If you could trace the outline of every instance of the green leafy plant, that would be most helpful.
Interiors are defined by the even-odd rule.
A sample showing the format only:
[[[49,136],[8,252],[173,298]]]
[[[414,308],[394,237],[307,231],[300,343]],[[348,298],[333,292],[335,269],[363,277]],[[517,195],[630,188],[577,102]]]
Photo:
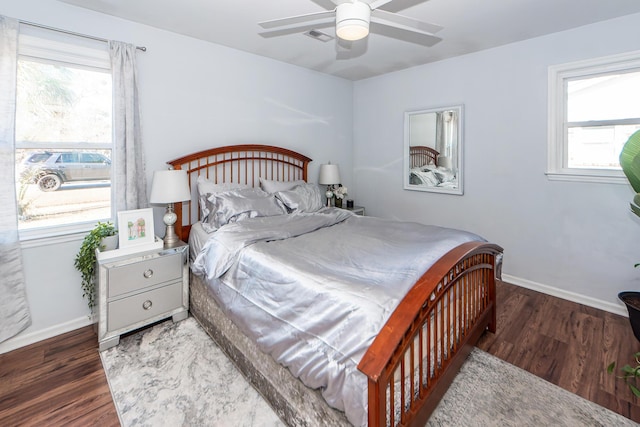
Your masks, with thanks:
[[[640,352],[633,354],[635,361],[635,367],[628,364],[620,368],[621,376],[617,377],[624,379],[625,382],[634,395],[640,398],[640,391],[638,381],[640,377]],[[608,374],[613,374],[616,368],[616,363],[614,362],[607,367]]]
[[[636,193],[633,200],[630,204],[631,209],[634,214],[640,217],[640,131],[636,131],[627,141],[623,147],[619,158],[622,169],[629,182]],[[638,378],[640,378],[640,351],[632,355],[635,360],[635,367],[628,364],[619,369],[622,375],[618,378],[622,378],[635,396],[640,397],[640,390],[638,382]],[[608,374],[612,374],[616,368],[616,363],[614,362],[607,367]],[[635,267],[640,266],[638,262]],[[630,300],[628,303],[634,305]],[[631,308],[629,314],[631,317]]]
[[[619,158],[622,169],[632,187],[636,193],[635,197],[631,203],[631,210],[638,216],[640,216],[640,135],[640,131],[637,131],[630,137],[623,147]]]
[[[29,188],[29,184],[33,183],[35,176],[35,171],[27,171],[20,174],[19,183],[17,194],[17,201],[18,215],[20,219],[24,221],[29,219],[31,216],[31,206],[34,201],[27,198],[27,192]]]
[[[83,297],[87,298],[89,308],[92,309],[95,305],[95,275],[96,257],[95,250],[100,247],[104,249],[102,241],[103,237],[113,236],[117,234],[117,230],[111,222],[98,222],[95,228],[90,231],[84,239],[82,243],[79,251],[75,258],[74,267],[81,273],[82,279],[82,283]]]

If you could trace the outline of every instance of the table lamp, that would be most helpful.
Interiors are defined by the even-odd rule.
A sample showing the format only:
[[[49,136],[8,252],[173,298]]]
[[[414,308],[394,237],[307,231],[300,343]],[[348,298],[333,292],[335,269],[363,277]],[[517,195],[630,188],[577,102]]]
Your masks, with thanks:
[[[327,198],[327,207],[331,206],[331,200],[334,196],[333,191],[334,187],[333,186],[338,184],[341,182],[338,165],[336,164],[330,164],[330,162],[327,164],[323,164],[320,166],[319,179],[319,184],[323,185],[327,185],[327,189],[325,194]]]
[[[163,218],[166,228],[164,239],[164,247],[168,248],[176,246],[180,240],[175,231],[174,225],[177,219],[177,215],[174,211],[174,203],[186,201],[190,200],[191,196],[186,171],[169,169],[170,170],[154,171],[152,186],[149,204],[166,204],[167,208]]]

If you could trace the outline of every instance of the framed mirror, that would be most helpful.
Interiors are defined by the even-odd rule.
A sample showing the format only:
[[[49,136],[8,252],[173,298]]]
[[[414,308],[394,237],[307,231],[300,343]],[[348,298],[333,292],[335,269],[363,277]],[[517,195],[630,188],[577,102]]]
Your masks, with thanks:
[[[404,119],[404,189],[409,190],[423,191],[463,195],[463,105],[454,106],[406,112]]]

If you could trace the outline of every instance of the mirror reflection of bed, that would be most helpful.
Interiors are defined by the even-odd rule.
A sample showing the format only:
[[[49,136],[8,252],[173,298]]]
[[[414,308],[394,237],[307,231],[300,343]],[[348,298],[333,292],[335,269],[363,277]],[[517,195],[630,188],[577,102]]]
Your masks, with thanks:
[[[457,186],[457,176],[455,171],[451,165],[450,159],[440,156],[438,151],[432,148],[423,146],[410,146],[410,162],[411,164],[409,181],[411,185],[419,185],[433,187],[448,188],[455,189]]]
[[[405,189],[423,191],[430,191],[454,194],[462,194],[462,106],[408,112],[405,115]]]

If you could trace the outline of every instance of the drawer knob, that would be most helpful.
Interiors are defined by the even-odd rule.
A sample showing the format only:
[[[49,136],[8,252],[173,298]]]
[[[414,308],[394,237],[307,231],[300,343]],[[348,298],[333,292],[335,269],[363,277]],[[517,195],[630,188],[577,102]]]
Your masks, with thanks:
[[[152,306],[152,301],[150,300],[145,300],[147,301],[143,302],[142,306],[144,310],[149,310]]]
[[[151,269],[147,269],[143,274],[144,277],[147,278],[147,279],[152,277],[153,275],[153,270]]]

